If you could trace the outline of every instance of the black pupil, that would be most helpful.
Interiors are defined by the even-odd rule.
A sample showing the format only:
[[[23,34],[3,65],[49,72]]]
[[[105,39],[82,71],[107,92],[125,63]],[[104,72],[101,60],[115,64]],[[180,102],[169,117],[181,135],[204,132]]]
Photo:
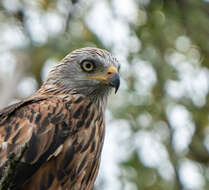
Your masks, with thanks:
[[[91,68],[91,64],[89,63],[87,63],[86,66],[87,69],[90,69]]]

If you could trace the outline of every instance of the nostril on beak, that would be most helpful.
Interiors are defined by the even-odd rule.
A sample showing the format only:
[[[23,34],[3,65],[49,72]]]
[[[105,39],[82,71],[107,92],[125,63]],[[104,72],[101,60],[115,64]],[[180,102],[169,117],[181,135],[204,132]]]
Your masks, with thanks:
[[[113,73],[111,72],[106,73],[109,75],[110,75]]]

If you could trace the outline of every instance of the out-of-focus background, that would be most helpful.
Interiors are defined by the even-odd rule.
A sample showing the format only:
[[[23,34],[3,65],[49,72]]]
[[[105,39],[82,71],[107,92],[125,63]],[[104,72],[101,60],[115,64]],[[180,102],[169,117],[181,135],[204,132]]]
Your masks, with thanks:
[[[107,113],[107,124],[106,137],[102,157],[101,168],[96,183],[95,190],[209,190],[209,184],[209,0],[203,0],[71,0],[0,0],[0,108],[29,96],[39,88],[51,67],[57,63],[68,53],[77,48],[88,46],[94,46],[107,49],[113,53],[121,63],[121,87],[117,95],[111,96]]]

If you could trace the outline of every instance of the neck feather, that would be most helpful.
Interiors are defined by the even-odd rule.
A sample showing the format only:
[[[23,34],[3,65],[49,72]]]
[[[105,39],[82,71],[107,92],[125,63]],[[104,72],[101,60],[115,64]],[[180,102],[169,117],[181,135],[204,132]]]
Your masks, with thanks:
[[[59,86],[55,84],[51,84],[46,82],[42,86],[38,91],[38,93],[40,93],[44,95],[59,95],[63,94],[74,95],[76,94],[84,96],[92,101],[100,108],[104,111],[106,108],[108,97],[111,91],[111,88],[107,86],[108,87],[100,88],[102,87],[93,89],[95,90],[90,90],[86,91],[85,89],[78,91],[77,91],[73,89],[67,89],[63,86]]]

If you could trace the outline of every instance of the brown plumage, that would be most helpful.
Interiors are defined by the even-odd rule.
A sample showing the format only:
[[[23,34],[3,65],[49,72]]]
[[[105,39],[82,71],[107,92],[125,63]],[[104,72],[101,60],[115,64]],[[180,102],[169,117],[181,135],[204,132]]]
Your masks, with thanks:
[[[107,51],[95,48],[83,48],[74,51],[63,59],[50,73],[46,81],[40,89],[30,97],[18,103],[8,107],[0,111],[0,174],[2,178],[5,174],[4,170],[9,164],[8,158],[11,153],[19,155],[24,147],[27,146],[23,156],[18,164],[14,175],[10,184],[12,190],[21,190],[92,190],[99,168],[101,153],[104,139],[105,125],[104,117],[108,94],[113,86],[117,90],[119,86],[119,77],[118,73],[119,65],[116,59]]]

